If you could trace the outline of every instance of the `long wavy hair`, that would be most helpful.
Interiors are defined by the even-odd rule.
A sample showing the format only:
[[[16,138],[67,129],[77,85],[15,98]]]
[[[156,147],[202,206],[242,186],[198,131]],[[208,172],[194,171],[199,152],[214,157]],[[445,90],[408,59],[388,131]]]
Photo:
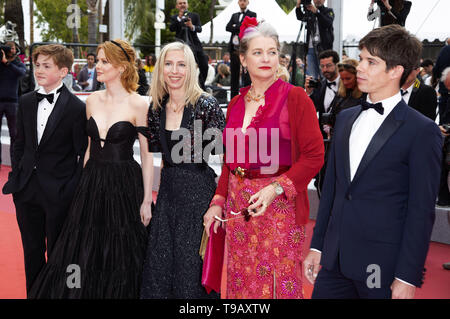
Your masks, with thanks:
[[[153,74],[150,90],[150,95],[152,99],[154,110],[162,106],[162,100],[169,92],[167,85],[164,80],[164,73],[163,75],[164,66],[167,54],[170,51],[182,51],[184,54],[187,70],[184,84],[183,85],[185,92],[185,105],[191,104],[193,107],[201,95],[205,93],[200,87],[198,82],[197,65],[192,51],[189,46],[181,42],[173,42],[164,46],[157,61]]]
[[[98,46],[97,51],[97,55],[100,50],[103,49],[107,59],[113,66],[117,67],[121,66],[124,67],[124,72],[121,74],[120,79],[121,83],[127,92],[131,93],[136,91],[139,86],[138,83],[139,78],[136,63],[135,65],[136,55],[135,51],[133,48],[128,42],[121,39],[115,39],[114,41],[120,45],[120,47],[110,41],[106,41]]]
[[[338,70],[339,72],[346,71],[350,73],[355,75],[355,82],[356,80],[356,76],[357,72],[356,69],[358,65],[359,64],[357,60],[351,59],[346,59],[339,63],[338,64]],[[342,80],[340,80],[338,91],[338,95],[342,97],[346,97],[347,95],[347,90],[345,86],[344,85]],[[351,94],[353,98],[359,99],[362,95],[362,92],[361,92],[356,84]]]

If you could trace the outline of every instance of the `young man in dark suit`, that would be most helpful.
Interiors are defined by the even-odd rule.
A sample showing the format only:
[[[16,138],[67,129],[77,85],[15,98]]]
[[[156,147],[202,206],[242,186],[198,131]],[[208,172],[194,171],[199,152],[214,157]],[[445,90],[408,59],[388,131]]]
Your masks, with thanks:
[[[238,4],[240,8],[240,12],[232,14],[231,18],[226,27],[226,31],[231,32],[230,42],[228,47],[231,57],[231,61],[230,65],[231,71],[231,98],[239,94],[240,80],[240,70],[241,66],[239,56],[239,46],[240,38],[239,40],[240,27],[242,22],[246,16],[256,18],[257,14],[254,12],[247,9],[250,0],[238,0]],[[246,75],[248,78],[250,76]],[[247,78],[247,83],[249,80]]]
[[[45,252],[50,256],[64,221],[81,173],[84,155],[87,144],[87,137],[85,133],[86,119],[85,104],[75,96],[62,84],[62,80],[71,68],[74,56],[70,50],[60,45],[52,45],[39,46],[33,53],[33,60],[35,64],[34,75],[41,89],[21,96],[19,100],[17,123],[17,133],[12,160],[12,170],[3,189],[4,194],[13,194],[17,220],[21,234],[24,253],[27,293],[30,289],[34,280],[45,262]]]
[[[362,105],[343,110],[337,117],[317,219],[309,253],[304,262],[304,271],[308,281],[315,282],[312,298],[413,298],[417,287],[422,285],[425,260],[427,255],[435,213],[435,201],[439,184],[441,153],[443,142],[441,132],[435,123],[407,105],[401,97],[400,88],[410,73],[419,62],[422,46],[419,40],[399,25],[389,25],[372,31],[360,41],[360,63],[357,69],[358,88],[369,95]]]
[[[176,33],[176,38],[181,40],[190,46],[194,54],[200,72],[199,79],[199,83],[202,88],[205,88],[204,84],[207,77],[208,69],[208,58],[203,51],[203,47],[196,33],[202,33],[202,28],[200,18],[197,13],[187,11],[188,7],[188,0],[176,0],[176,7],[179,11],[178,15],[171,16],[169,30]]]

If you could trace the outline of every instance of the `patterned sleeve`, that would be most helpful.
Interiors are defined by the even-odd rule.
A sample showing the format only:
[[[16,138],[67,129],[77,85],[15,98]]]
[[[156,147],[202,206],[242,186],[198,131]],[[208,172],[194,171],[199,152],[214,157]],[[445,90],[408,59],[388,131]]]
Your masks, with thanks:
[[[160,109],[154,110],[153,107],[153,103],[151,103],[149,107],[148,116],[148,142],[149,152],[156,153],[161,152],[160,135]]]
[[[224,114],[217,101],[214,97],[209,96],[204,99],[203,105],[204,107],[205,131],[207,130],[208,135],[212,136],[211,139],[207,140],[207,144],[213,143],[214,147],[211,153],[213,155],[223,154],[223,150],[222,133],[225,127],[225,118]]]

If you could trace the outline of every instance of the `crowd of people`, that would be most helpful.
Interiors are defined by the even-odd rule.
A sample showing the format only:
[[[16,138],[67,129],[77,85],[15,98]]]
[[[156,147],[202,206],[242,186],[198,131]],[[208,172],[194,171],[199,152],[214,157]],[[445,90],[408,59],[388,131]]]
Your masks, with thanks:
[[[277,30],[267,21],[258,21],[254,12],[247,10],[249,0],[238,0],[241,11],[233,14],[226,28],[231,34],[229,51],[214,69],[196,36],[202,30],[198,14],[188,11],[188,0],[176,0],[177,15],[171,16],[171,28],[180,40],[164,45],[158,58],[151,54],[143,63],[129,42],[119,39],[104,42],[87,55],[87,64],[77,72],[75,84],[91,93],[85,103],[77,98],[67,80],[74,66],[73,51],[59,44],[43,45],[34,50],[32,58],[37,90],[18,96],[18,85],[26,70],[13,49],[3,52],[0,67],[0,109],[7,115],[11,138],[11,171],[2,192],[13,197],[24,253],[27,297],[32,299],[89,298],[196,299],[303,299],[305,279],[314,285],[312,298],[414,298],[416,287],[421,287],[435,213],[435,205],[450,206],[450,127],[448,93],[450,86],[450,45],[445,45],[436,61],[421,60],[422,43],[403,27],[411,2],[377,1],[380,24],[359,42],[359,62],[332,51],[334,12],[321,0],[305,3],[297,1],[296,15],[307,24],[306,60],[282,53]],[[209,260],[200,256],[202,235],[212,238],[225,229],[223,245],[211,253],[226,260],[226,289],[207,293],[204,279]],[[314,178],[320,197],[317,219],[307,256],[302,255],[309,214],[308,186]],[[154,152],[162,155],[157,201],[153,201]],[[224,117],[217,91],[229,86],[233,92]],[[222,155],[222,169],[219,177],[208,164],[211,155]],[[137,138],[140,146],[140,165],[133,157],[133,146]],[[379,268],[378,279],[370,283],[373,265]],[[371,0],[368,18],[376,14]],[[222,272],[213,275],[220,282]],[[150,96],[149,104],[141,95]]]

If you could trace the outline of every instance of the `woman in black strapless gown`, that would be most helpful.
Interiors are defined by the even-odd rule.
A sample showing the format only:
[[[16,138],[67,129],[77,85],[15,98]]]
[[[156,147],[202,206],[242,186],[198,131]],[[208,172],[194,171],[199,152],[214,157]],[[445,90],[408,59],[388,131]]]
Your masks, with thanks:
[[[29,298],[139,298],[142,268],[147,242],[147,233],[144,223],[144,215],[150,213],[150,208],[144,207],[144,198],[148,199],[149,185],[144,186],[143,175],[147,177],[148,159],[152,159],[147,150],[147,142],[144,136],[139,137],[141,144],[141,158],[143,162],[143,170],[133,157],[133,145],[139,133],[147,133],[147,127],[137,127],[133,122],[140,124],[145,123],[145,117],[141,120],[136,117],[141,113],[146,116],[147,104],[135,93],[123,94],[123,110],[118,109],[114,115],[109,113],[107,118],[124,119],[113,121],[106,132],[100,128],[109,101],[114,104],[114,100],[107,90],[92,94],[87,101],[87,132],[90,139],[83,172],[66,220],[53,252],[32,287]],[[104,51],[117,49],[117,54],[125,59],[125,54],[116,43],[102,44],[99,54],[99,63],[106,59]],[[134,52],[125,41],[116,41],[131,57]],[[142,111],[138,113],[139,106]]]

